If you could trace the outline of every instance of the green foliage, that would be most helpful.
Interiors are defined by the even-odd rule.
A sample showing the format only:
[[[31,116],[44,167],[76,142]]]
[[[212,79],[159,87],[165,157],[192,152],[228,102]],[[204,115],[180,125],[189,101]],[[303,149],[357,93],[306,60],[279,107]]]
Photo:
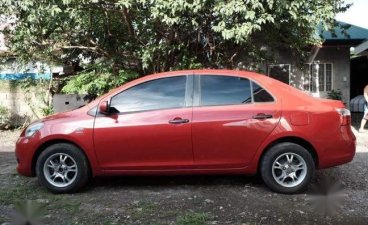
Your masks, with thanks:
[[[9,110],[5,107],[4,106],[0,106],[0,124],[2,124],[6,122],[7,122],[8,118],[9,118],[10,114]]]
[[[177,223],[180,225],[202,225],[206,224],[206,223],[209,219],[209,215],[205,213],[189,213],[185,215],[178,218]]]
[[[43,116],[47,116],[54,113],[52,102],[53,82],[52,80],[48,80],[40,79],[37,80],[30,78],[20,80],[16,81],[21,88],[24,93],[35,93],[35,98],[31,95],[25,95],[25,102],[29,107],[33,113],[33,117],[39,118]]]
[[[9,49],[20,59],[28,60],[32,59],[79,65],[87,59],[88,63],[94,64],[98,61],[108,67],[113,67],[112,74],[117,74],[119,70],[135,71],[141,74],[184,68],[213,67],[232,68],[272,59],[272,52],[264,49],[285,48],[292,50],[302,57],[306,46],[322,43],[315,28],[320,24],[325,30],[333,27],[335,15],[348,7],[343,0],[232,0],[228,1],[218,0],[74,0],[24,0],[20,1],[0,0],[0,12],[6,19],[16,15],[16,19],[8,20],[10,24],[4,31]],[[103,88],[93,87],[95,93]]]
[[[331,99],[338,100],[342,100],[342,92],[338,89],[336,90],[332,90],[329,92],[328,93],[328,98]]]
[[[105,93],[111,89],[119,86],[126,82],[131,80],[137,77],[137,74],[133,72],[128,72],[124,70],[120,70],[117,75],[112,74],[112,71],[108,69],[100,67],[97,67],[92,70],[87,69],[81,72],[75,76],[71,78],[63,88],[61,92],[68,94],[88,94],[94,97],[98,96]]]
[[[46,116],[51,115],[55,113],[53,106],[50,104],[50,105],[43,107],[41,107],[41,112],[43,116]]]

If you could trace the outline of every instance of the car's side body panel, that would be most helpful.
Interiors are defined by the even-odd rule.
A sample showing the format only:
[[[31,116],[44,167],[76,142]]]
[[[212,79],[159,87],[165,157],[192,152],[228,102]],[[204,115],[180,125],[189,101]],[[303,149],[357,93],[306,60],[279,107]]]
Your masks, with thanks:
[[[16,155],[19,162],[18,170],[22,175],[32,176],[33,159],[37,150],[46,143],[53,141],[66,141],[74,143],[83,150],[89,161],[94,176],[103,175],[142,175],[231,173],[252,174],[256,173],[262,155],[269,145],[284,137],[296,137],[309,143],[317,155],[319,168],[330,167],[351,161],[355,153],[355,138],[349,126],[341,126],[339,116],[335,109],[344,107],[341,102],[323,101],[307,95],[285,84],[256,73],[225,70],[194,70],[163,73],[147,76],[128,83],[102,96],[83,108],[69,112],[59,114],[43,119],[45,126],[31,138],[20,136],[16,148]],[[200,76],[205,74],[237,76],[247,78],[261,85],[274,96],[275,102],[224,106],[199,106],[143,112],[120,115],[88,115],[88,111],[97,106],[102,101],[109,101],[111,97],[122,91],[141,83],[159,78],[183,75],[195,74]],[[189,123],[174,125],[167,122],[176,117],[188,119]],[[261,120],[252,118],[259,113],[271,114],[272,118]]]
[[[16,152],[17,160],[21,162],[18,165],[18,170],[23,171],[20,173],[30,176],[34,176],[32,169],[32,163],[36,163],[33,159],[37,151],[42,149],[42,147],[48,143],[65,142],[69,142],[74,144],[81,148],[84,152],[89,161],[93,175],[101,175],[102,171],[99,166],[94,149],[93,142],[93,131],[94,117],[87,114],[89,107],[85,107],[76,110],[64,113],[56,114],[52,116],[44,118],[43,121],[46,123],[44,129],[43,129],[36,133],[34,137],[30,139],[22,136],[18,139],[16,146]]]
[[[169,124],[169,120],[179,117],[187,119],[191,121],[192,117],[192,108],[184,108],[182,109],[173,109],[126,114],[122,115],[100,116],[96,117],[94,132],[94,145],[100,166],[104,170],[128,170],[135,169],[139,170],[162,169],[189,168],[193,165],[193,159],[191,139],[191,123],[179,124]]]
[[[199,107],[193,109],[192,133],[193,141],[193,148],[195,164],[198,168],[204,169],[211,168],[241,168],[247,166],[253,158],[256,151],[261,144],[269,135],[276,126],[280,119],[281,111],[277,107],[277,103],[271,104],[264,104],[235,105],[227,106],[221,106]],[[272,118],[259,120],[252,118],[260,113],[265,113],[273,116]]]
[[[327,168],[349,162],[352,160],[355,154],[355,137],[351,130],[350,126],[340,126],[338,115],[332,107],[324,104],[319,103],[308,106],[304,106],[298,109],[288,110],[283,110],[283,116],[281,119],[279,124],[259,148],[251,164],[248,169],[251,173],[255,173],[257,171],[261,157],[264,152],[270,145],[280,139],[288,138],[290,139],[297,138],[308,142],[316,153],[318,169]],[[292,122],[293,115],[299,115],[304,112],[308,112],[309,124],[303,125],[294,125]]]

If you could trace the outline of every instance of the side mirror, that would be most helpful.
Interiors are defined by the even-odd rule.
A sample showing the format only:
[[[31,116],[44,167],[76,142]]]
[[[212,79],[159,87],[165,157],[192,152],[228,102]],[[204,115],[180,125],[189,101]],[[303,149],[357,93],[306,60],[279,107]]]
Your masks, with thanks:
[[[109,104],[108,106],[108,101],[104,101],[100,103],[99,106],[99,112],[103,114],[107,114],[108,112]]]

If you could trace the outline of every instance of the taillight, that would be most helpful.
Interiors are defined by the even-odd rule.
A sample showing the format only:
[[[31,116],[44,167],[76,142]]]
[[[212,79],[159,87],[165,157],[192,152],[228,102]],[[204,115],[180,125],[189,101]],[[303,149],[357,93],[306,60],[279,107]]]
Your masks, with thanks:
[[[341,109],[337,109],[335,110],[339,113],[340,117],[340,120],[341,126],[346,126],[351,124],[351,114],[349,110],[345,108],[339,108]]]

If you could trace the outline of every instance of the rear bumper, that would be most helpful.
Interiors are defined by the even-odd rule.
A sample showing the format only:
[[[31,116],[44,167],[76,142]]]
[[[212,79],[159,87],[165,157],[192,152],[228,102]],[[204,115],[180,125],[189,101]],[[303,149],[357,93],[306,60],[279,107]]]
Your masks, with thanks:
[[[334,141],[330,143],[326,143],[325,151],[321,154],[323,155],[319,159],[319,169],[327,168],[347,163],[352,161],[355,155],[356,151],[356,138],[351,130],[350,126],[342,126],[340,131],[341,133],[332,140]]]

